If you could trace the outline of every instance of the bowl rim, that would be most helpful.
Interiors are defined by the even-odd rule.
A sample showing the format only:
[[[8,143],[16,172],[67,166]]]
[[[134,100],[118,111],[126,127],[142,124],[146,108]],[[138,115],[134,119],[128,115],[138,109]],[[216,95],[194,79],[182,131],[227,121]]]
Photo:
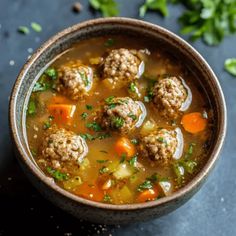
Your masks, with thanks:
[[[38,180],[42,182],[48,187],[61,195],[79,204],[102,209],[122,211],[127,211],[134,210],[157,207],[176,200],[193,191],[209,174],[218,158],[223,145],[226,134],[227,118],[226,104],[220,84],[216,76],[211,68],[206,61],[197,50],[193,48],[190,44],[180,37],[168,30],[158,25],[135,19],[123,17],[114,17],[110,18],[99,18],[82,22],[69,27],[63,30],[51,37],[36,50],[22,68],[14,84],[10,98],[9,109],[9,117],[10,131],[15,145],[19,153],[20,160],[23,161],[30,171]],[[16,114],[16,100],[19,89],[25,77],[25,75],[31,66],[45,50],[46,50],[55,42],[74,32],[91,26],[94,27],[101,25],[106,25],[109,24],[117,24],[130,25],[136,27],[145,28],[154,32],[161,32],[161,34],[169,37],[184,46],[186,51],[191,51],[196,57],[205,67],[205,68],[209,73],[211,80],[214,84],[219,96],[217,101],[220,105],[220,113],[219,136],[216,141],[212,151],[212,153],[207,162],[193,179],[185,186],[171,195],[162,198],[157,201],[152,201],[144,203],[137,203],[117,205],[110,204],[91,201],[75,195],[63,189],[53,182],[39,170],[31,160],[19,138],[19,134],[21,131],[17,129]]]

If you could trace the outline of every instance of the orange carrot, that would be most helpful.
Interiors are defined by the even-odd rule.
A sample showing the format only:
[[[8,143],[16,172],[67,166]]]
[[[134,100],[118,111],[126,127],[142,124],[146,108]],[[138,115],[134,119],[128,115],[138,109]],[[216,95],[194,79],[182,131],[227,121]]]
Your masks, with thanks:
[[[82,183],[84,184],[79,185],[75,191],[75,195],[76,194],[84,198],[95,201],[100,202],[102,201],[104,196],[103,192],[99,189],[97,185],[91,185],[86,182]]]
[[[202,131],[206,128],[207,124],[207,119],[203,118],[202,114],[199,112],[194,112],[192,113],[191,113],[183,115],[181,122],[181,123],[186,131],[191,133],[194,134]]]
[[[146,191],[141,192],[138,196],[136,200],[137,202],[141,203],[154,200],[158,197],[159,193],[157,188],[153,187],[155,188],[144,190]]]
[[[52,115],[54,117],[54,121],[58,124],[69,124],[71,120],[72,119],[76,108],[75,105],[63,104],[52,104],[48,106],[48,110],[51,116]]]
[[[128,138],[124,137],[121,138],[117,141],[115,145],[115,149],[116,153],[120,156],[123,154],[125,154],[128,156],[126,157],[131,157],[135,155],[136,149],[135,151],[135,147]]]

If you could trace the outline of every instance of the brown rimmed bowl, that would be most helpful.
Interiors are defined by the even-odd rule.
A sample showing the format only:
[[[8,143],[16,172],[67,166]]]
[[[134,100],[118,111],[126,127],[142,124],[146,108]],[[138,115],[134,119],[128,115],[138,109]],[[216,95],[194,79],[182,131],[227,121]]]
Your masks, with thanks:
[[[37,50],[26,63],[22,69],[16,81],[12,91],[9,110],[10,128],[15,151],[16,155],[23,170],[35,187],[48,199],[56,205],[75,216],[87,220],[99,223],[113,224],[132,223],[146,220],[164,215],[174,210],[183,204],[195,194],[200,188],[213,168],[219,156],[225,138],[226,130],[226,107],[224,97],[218,80],[211,68],[199,53],[185,41],[176,35],[165,29],[156,25],[137,20],[125,18],[108,18],[87,21],[73,26],[66,29],[52,37]],[[74,43],[87,38],[110,34],[129,34],[138,37],[147,37],[168,48],[173,52],[197,75],[198,81],[206,92],[208,96],[215,113],[216,127],[214,139],[209,151],[209,156],[207,162],[198,174],[184,187],[170,196],[158,200],[145,203],[136,204],[114,205],[95,202],[76,196],[64,190],[54,183],[51,178],[45,176],[34,161],[30,153],[27,143],[25,119],[26,117],[26,106],[34,84],[40,71],[58,55],[67,49],[71,47]]]

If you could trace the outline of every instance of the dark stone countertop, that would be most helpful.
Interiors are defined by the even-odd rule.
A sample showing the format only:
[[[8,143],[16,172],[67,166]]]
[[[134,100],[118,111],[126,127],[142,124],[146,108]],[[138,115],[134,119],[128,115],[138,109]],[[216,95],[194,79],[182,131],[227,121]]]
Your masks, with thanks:
[[[174,212],[159,219],[143,223],[126,226],[102,226],[78,220],[60,210],[44,199],[30,184],[19,167],[13,154],[8,128],[8,102],[12,86],[20,69],[30,53],[51,36],[57,32],[69,26],[91,18],[99,17],[99,13],[90,12],[87,0],[80,1],[84,6],[84,10],[79,14],[72,14],[71,7],[74,1],[70,0],[40,0],[0,0],[0,7],[0,235],[51,235],[107,235],[120,235],[124,236],[139,235],[160,235],[167,236],[179,235],[183,236],[194,235],[211,235],[218,236],[227,235],[231,236],[236,235],[236,142],[235,136],[236,128],[235,122],[236,116],[236,80],[223,70],[224,60],[229,57],[236,57],[236,36],[227,37],[219,47],[208,47],[200,41],[192,44],[207,60],[217,75],[224,91],[228,109],[228,133],[222,154],[217,166],[202,189],[186,204]],[[179,6],[170,6],[170,14],[169,18],[163,18],[154,12],[148,13],[144,20],[166,27],[179,35],[179,27],[177,20],[183,9]],[[140,0],[132,1],[121,0],[121,16],[138,18],[138,6],[144,1]],[[19,25],[29,25],[34,20],[42,25],[43,29],[41,33],[32,32],[28,35],[21,35],[15,31]]]

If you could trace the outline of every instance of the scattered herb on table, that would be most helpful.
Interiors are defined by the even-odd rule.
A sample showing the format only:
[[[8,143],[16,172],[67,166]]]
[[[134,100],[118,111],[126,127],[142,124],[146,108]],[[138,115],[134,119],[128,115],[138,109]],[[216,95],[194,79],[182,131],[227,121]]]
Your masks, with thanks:
[[[36,32],[41,32],[42,30],[42,29],[41,25],[35,22],[31,22],[31,28]]]
[[[236,76],[236,58],[230,58],[226,60],[224,66],[225,70],[229,73],[234,76]]]
[[[118,5],[116,1],[114,0],[89,0],[89,3],[92,8],[96,10],[101,11],[103,17],[108,17],[117,16],[119,13]]]
[[[139,15],[140,17],[144,17],[148,9],[149,10],[155,10],[160,12],[163,16],[167,16],[168,15],[167,0],[145,0],[144,4],[139,8]]]
[[[30,32],[29,28],[25,26],[19,26],[18,28],[18,32],[22,34],[29,34]]]

